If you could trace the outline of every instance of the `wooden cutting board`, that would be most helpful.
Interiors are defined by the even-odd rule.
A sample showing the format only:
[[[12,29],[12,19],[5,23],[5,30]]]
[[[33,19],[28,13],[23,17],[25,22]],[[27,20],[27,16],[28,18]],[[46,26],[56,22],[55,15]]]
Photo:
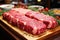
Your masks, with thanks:
[[[47,38],[57,34],[60,33],[60,26],[55,27],[57,28],[52,29],[48,29],[43,33],[39,35],[33,35],[28,33],[24,31],[19,29],[19,28],[14,26],[10,24],[6,21],[4,20],[2,16],[0,16],[0,20],[4,23],[10,28],[12,29],[20,35],[18,36],[22,36],[28,40],[43,40]]]

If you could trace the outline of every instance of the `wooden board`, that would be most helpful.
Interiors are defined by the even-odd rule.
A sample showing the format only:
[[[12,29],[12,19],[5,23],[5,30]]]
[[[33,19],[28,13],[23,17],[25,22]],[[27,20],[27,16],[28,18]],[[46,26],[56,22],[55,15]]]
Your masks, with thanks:
[[[60,33],[60,26],[57,27],[53,29],[47,29],[46,32],[43,33],[39,35],[33,35],[26,32],[22,30],[21,30],[17,27],[13,26],[6,21],[2,19],[4,18],[2,16],[1,15],[0,20],[7,25],[9,26],[7,27],[9,27],[19,34],[20,37],[21,35],[28,40],[42,40],[52,36],[56,34]]]

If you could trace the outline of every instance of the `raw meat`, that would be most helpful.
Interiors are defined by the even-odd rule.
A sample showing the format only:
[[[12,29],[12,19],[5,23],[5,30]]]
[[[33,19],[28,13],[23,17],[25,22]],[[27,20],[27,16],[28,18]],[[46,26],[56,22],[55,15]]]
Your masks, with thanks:
[[[11,10],[13,10],[17,11],[22,14],[25,14],[29,11],[33,11],[31,10],[20,8],[14,8]]]
[[[27,16],[31,18],[39,20],[44,22],[47,26],[47,28],[55,28],[57,26],[57,22],[56,19],[53,18],[53,17],[42,14],[44,13],[39,13],[32,11],[28,12],[27,11],[26,16]]]
[[[20,8],[16,9],[18,8],[15,9],[11,9],[17,11],[22,14],[27,16],[28,17],[33,18],[31,19],[36,19],[40,21],[43,21],[47,26],[47,28],[55,28],[56,27],[58,23],[57,23],[56,19],[50,16],[45,15],[42,13],[32,11],[27,9]]]
[[[34,34],[39,34],[45,31],[46,30],[46,26],[42,21],[38,21],[34,19],[31,19],[25,16],[21,16],[20,18],[18,15],[17,19],[19,19],[18,22],[18,28],[19,26],[22,30],[23,29],[28,32]],[[22,28],[22,26],[23,26],[23,27]]]
[[[33,34],[39,34],[43,33],[46,29],[46,25],[41,21],[38,21],[34,19],[29,18],[24,15],[20,15],[22,14],[16,11],[12,10],[8,12],[5,12],[3,15],[4,20],[5,19],[10,23],[14,25],[19,27],[21,29]]]

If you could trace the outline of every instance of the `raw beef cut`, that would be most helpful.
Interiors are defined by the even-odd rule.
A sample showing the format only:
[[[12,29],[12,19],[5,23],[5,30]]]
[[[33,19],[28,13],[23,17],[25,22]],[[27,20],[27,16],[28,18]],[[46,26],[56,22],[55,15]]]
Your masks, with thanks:
[[[13,17],[9,12],[5,12],[3,15],[3,18],[9,22],[10,23],[14,25],[16,25],[16,20],[14,19],[17,19]]]
[[[38,21],[34,19],[31,19],[25,16],[21,16],[20,18],[19,16],[15,18],[19,19],[18,20],[18,24],[17,22],[19,28],[20,27],[22,29],[23,29],[28,32],[34,34],[39,34],[45,31],[46,30],[46,26],[42,21]],[[23,26],[23,27],[22,28],[22,26]]]
[[[34,19],[29,18],[24,15],[20,15],[22,14],[16,11],[12,10],[8,12],[5,12],[3,15],[4,20],[5,19],[10,23],[14,25],[19,27],[19,28],[28,32],[32,34],[39,34],[43,33],[46,29],[46,25],[41,21],[38,21]]]
[[[58,23],[57,23],[56,19],[50,16],[45,15],[42,13],[36,12],[31,10],[20,8],[16,9],[18,8],[14,9],[11,9],[17,11],[22,14],[27,16],[28,17],[33,18],[31,19],[36,19],[40,21],[43,21],[47,26],[47,28],[55,28],[56,27]]]
[[[27,16],[33,19],[36,19],[44,22],[47,26],[47,28],[54,28],[58,25],[57,24],[56,18],[55,20],[53,17],[42,14],[44,13],[39,13],[32,11],[28,12],[27,11],[26,16]]]

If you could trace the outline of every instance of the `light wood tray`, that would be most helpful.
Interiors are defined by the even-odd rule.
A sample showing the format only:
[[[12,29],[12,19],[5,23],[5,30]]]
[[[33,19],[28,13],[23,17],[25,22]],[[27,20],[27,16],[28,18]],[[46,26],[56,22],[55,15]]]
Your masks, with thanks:
[[[43,33],[39,35],[33,35],[28,33],[24,31],[19,29],[19,28],[14,26],[10,24],[6,21],[4,20],[2,16],[0,16],[0,20],[7,25],[8,25],[8,27],[12,29],[20,35],[18,36],[22,36],[28,40],[43,40],[56,34],[60,33],[60,26],[57,27],[53,29],[47,29],[46,32]]]

